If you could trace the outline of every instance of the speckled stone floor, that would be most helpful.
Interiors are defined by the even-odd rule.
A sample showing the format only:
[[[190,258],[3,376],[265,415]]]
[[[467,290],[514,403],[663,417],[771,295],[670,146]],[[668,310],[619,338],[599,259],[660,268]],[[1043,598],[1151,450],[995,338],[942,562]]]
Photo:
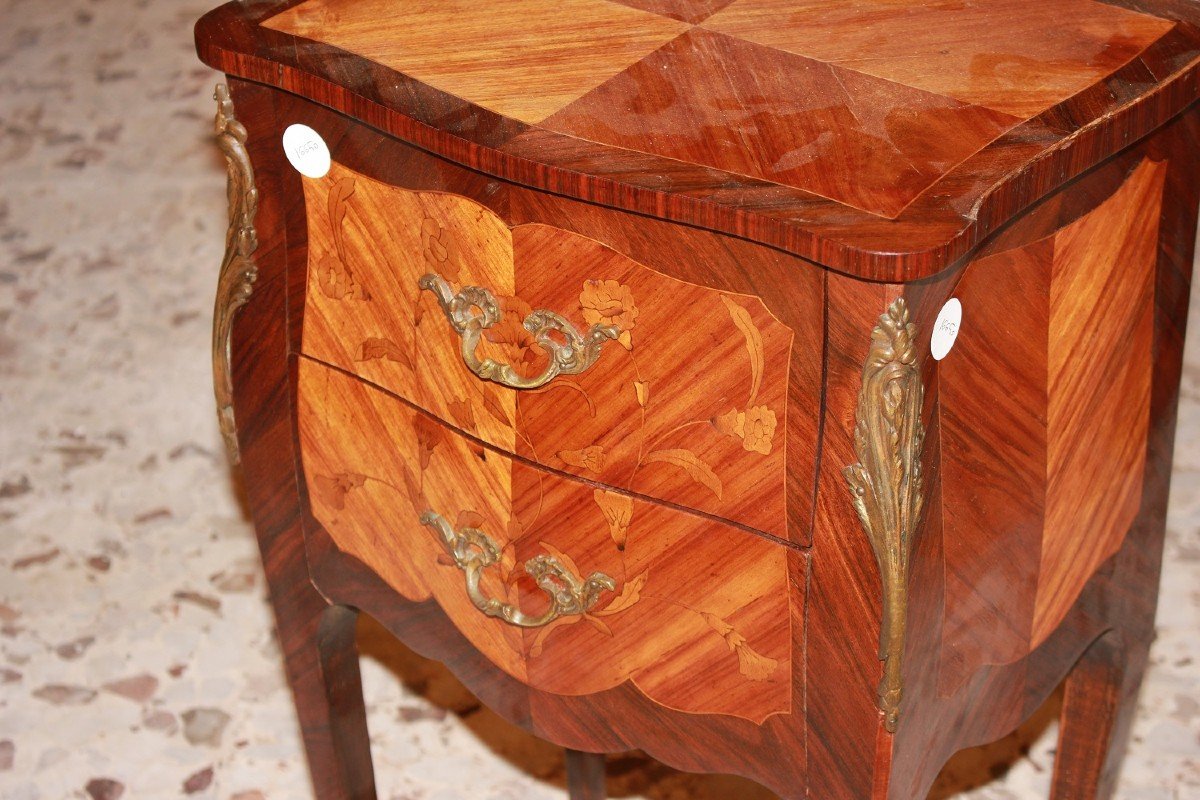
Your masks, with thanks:
[[[249,800],[310,797],[291,701],[283,679],[252,533],[243,516],[213,417],[208,352],[210,310],[225,223],[223,166],[209,140],[215,74],[195,61],[190,28],[207,1],[0,0],[0,346],[0,799],[196,797]],[[381,797],[387,800],[538,800],[565,797],[561,755],[483,711],[445,671],[406,652],[375,628],[363,626],[364,672]],[[1179,430],[1158,638],[1118,795],[1127,800],[1200,798],[1200,323],[1193,312]],[[934,792],[935,798],[1045,798],[1055,733],[1053,701],[1015,736],[951,761]],[[612,759],[610,790],[616,798],[766,798],[741,780],[684,776],[633,755]]]

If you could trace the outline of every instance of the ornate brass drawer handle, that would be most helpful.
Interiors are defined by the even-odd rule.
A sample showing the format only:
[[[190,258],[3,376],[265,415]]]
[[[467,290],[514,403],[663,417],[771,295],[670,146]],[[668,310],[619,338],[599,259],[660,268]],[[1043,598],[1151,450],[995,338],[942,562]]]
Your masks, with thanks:
[[[431,273],[423,276],[419,281],[420,288],[434,292],[449,322],[461,338],[462,357],[468,368],[479,377],[516,389],[533,389],[543,386],[560,374],[569,375],[581,373],[598,359],[603,341],[618,338],[619,330],[614,326],[594,325],[582,334],[565,318],[549,310],[536,309],[525,318],[523,325],[550,357],[548,366],[539,376],[522,377],[509,365],[486,358],[481,360],[476,353],[483,331],[502,320],[496,298],[486,289],[474,286],[463,287],[457,294],[439,274]]]
[[[421,523],[436,530],[456,565],[465,572],[467,593],[474,605],[487,616],[498,618],[512,625],[527,628],[541,627],[562,616],[584,614],[595,604],[604,590],[613,591],[616,585],[614,579],[601,572],[594,572],[584,580],[573,574],[554,558],[548,555],[538,555],[526,562],[525,570],[551,599],[550,607],[542,616],[530,617],[512,605],[487,596],[480,587],[483,570],[500,561],[500,550],[492,539],[478,529],[468,527],[456,532],[444,517],[433,511],[427,511],[420,516]]]

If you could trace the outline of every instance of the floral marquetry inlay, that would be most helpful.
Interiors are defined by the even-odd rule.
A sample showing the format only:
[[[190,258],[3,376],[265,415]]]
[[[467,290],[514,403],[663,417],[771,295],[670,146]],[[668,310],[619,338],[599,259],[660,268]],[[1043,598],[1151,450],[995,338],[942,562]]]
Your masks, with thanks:
[[[389,389],[456,427],[506,451],[613,488],[631,490],[786,538],[785,429],[791,332],[756,297],[715,290],[672,278],[588,237],[545,224],[508,225],[496,212],[464,197],[438,192],[410,191],[366,178],[335,163],[326,178],[304,181],[309,227],[309,272],[303,352]]]
[[[655,702],[689,712],[723,714],[759,722],[792,706],[793,588],[788,576],[789,548],[716,522],[517,463],[488,451],[362,381],[302,358],[297,385],[301,452],[313,516],[341,550],[362,561],[409,601],[434,600],[473,646],[512,677],[544,691],[571,696],[594,694],[630,681]]]

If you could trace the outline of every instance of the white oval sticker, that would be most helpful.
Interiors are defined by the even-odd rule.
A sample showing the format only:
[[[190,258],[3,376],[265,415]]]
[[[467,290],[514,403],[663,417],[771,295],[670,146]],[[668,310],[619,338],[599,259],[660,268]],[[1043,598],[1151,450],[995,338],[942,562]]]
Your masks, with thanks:
[[[331,165],[331,157],[329,149],[321,136],[314,129],[302,124],[292,124],[283,132],[282,143],[287,158],[293,167],[304,176],[311,178],[321,178],[327,174]]]
[[[941,361],[950,351],[953,347],[961,327],[962,315],[962,307],[960,301],[956,298],[952,298],[943,306],[936,320],[931,337],[931,354],[935,360]]]

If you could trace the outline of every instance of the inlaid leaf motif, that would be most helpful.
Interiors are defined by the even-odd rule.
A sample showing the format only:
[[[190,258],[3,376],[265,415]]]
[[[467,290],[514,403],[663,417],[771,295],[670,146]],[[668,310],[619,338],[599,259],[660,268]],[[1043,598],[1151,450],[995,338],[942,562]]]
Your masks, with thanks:
[[[453,237],[445,236],[445,231],[440,223],[432,217],[425,217],[421,224],[423,255],[429,270],[439,274],[449,281],[458,282],[460,278],[460,260],[457,253],[456,243]]]
[[[764,368],[764,347],[761,334],[747,310],[736,303],[727,295],[721,294],[720,298],[728,310],[734,324],[743,335],[747,349],[750,363],[751,377],[750,395],[746,405],[753,405],[760,387]]]
[[[474,414],[474,410],[470,403],[464,400],[457,400],[448,402],[448,406],[451,416],[460,428],[469,432],[474,432],[476,428],[476,422]]]
[[[537,657],[543,652],[546,639],[557,628],[578,623],[582,618],[582,616],[574,615],[557,618],[539,629],[531,644],[529,652],[530,657]]]
[[[346,472],[336,474],[332,476],[320,475],[315,475],[313,479],[313,488],[320,504],[339,511],[345,508],[346,495],[352,490],[362,487],[367,480],[366,476],[356,473]]]
[[[342,227],[348,208],[348,200],[355,190],[356,183],[354,178],[348,176],[337,180],[331,188],[327,200],[327,210],[337,252],[339,257],[345,262],[345,253]]]
[[[639,405],[644,408],[646,407],[648,401],[649,387],[649,383],[644,381],[635,381],[634,384],[635,391]]]
[[[723,484],[710,467],[691,451],[684,449],[670,449],[656,451],[649,454],[643,459],[643,463],[661,462],[675,466],[685,471],[693,480],[709,489],[718,499],[722,499],[723,491]]]
[[[356,361],[385,360],[401,364],[410,369],[414,368],[407,354],[398,344],[389,339],[372,337],[365,340],[361,344]]]
[[[402,473],[401,477],[404,484],[404,490],[412,503],[415,510],[419,513],[429,510],[429,503],[421,483],[414,475],[408,464],[401,464]]]
[[[763,681],[768,679],[778,666],[778,661],[759,653],[749,646],[745,638],[732,627],[729,623],[717,616],[706,612],[700,613],[710,628],[724,639],[728,648],[736,655],[739,661],[739,672],[749,679],[755,681]]]
[[[514,582],[517,577],[515,573],[516,558],[515,551],[515,542],[510,540],[501,550],[499,565],[501,578],[502,582],[508,585]]]
[[[565,463],[571,466],[582,468],[597,474],[601,473],[604,467],[605,453],[603,446],[594,445],[578,450],[559,451],[557,455]]]
[[[327,197],[327,206],[335,253],[326,254],[316,267],[318,284],[323,294],[334,300],[356,299],[361,300],[369,299],[367,293],[357,281],[352,270],[349,266],[344,239],[344,230],[343,225],[348,209],[348,202],[355,189],[356,183],[354,177],[344,177],[334,182]]]
[[[459,531],[465,528],[472,528],[478,530],[482,530],[485,525],[485,519],[479,512],[472,510],[461,510],[458,515],[456,521],[456,527]]]
[[[482,401],[484,409],[492,416],[504,425],[509,426],[512,424],[507,414],[501,404],[491,392],[481,386]]]
[[[426,217],[422,222],[422,235],[425,259],[432,265],[442,266],[448,257],[448,251],[440,240],[442,229],[440,224],[434,218]],[[457,276],[452,279],[457,280]]]
[[[607,606],[592,614],[599,617],[617,614],[629,609],[640,600],[641,592],[645,585],[648,578],[648,570],[625,582],[620,593]]]
[[[420,466],[422,470],[427,469],[434,450],[442,441],[443,433],[441,426],[419,413],[415,418],[414,427],[416,431],[418,446]]]
[[[615,636],[608,624],[594,615],[590,614],[584,614],[583,618],[600,632],[610,637]]]
[[[604,515],[609,528],[610,535],[619,550],[623,551],[625,548],[633,509],[632,498],[626,495],[601,489],[595,489],[592,496]]]

